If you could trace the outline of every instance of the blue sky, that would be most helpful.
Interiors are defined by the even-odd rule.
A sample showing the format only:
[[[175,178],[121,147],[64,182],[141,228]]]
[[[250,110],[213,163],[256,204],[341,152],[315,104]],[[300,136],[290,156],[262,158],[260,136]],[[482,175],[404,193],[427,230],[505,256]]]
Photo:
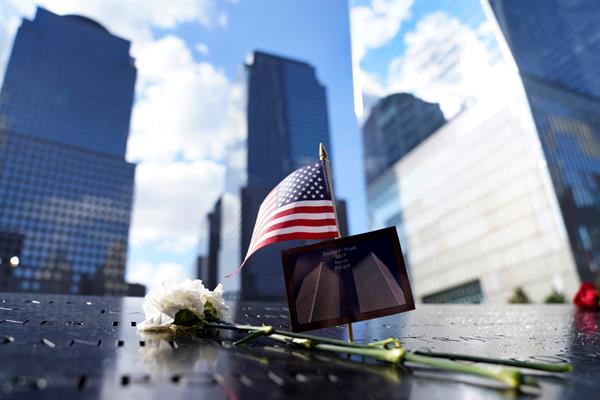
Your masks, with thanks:
[[[362,65],[366,70],[373,71],[383,74],[389,65],[390,60],[396,56],[403,54],[405,50],[405,43],[401,39],[406,33],[414,30],[418,22],[428,15],[436,12],[442,10],[449,15],[453,16],[460,20],[464,24],[473,28],[477,28],[485,19],[484,13],[479,6],[477,0],[465,0],[461,1],[453,0],[447,0],[445,1],[416,1],[410,9],[410,17],[403,22],[398,33],[394,38],[384,45],[371,51],[366,59],[364,59]],[[360,1],[351,3],[355,6],[371,4],[369,1]]]
[[[131,40],[138,73],[127,158],[137,164],[134,210],[132,220],[127,278],[152,287],[165,278],[177,280],[194,275],[194,261],[198,251],[203,252],[206,244],[205,216],[223,189],[225,156],[227,144],[240,138],[244,132],[243,84],[240,80],[242,64],[250,52],[257,49],[307,61],[315,67],[319,80],[327,87],[336,193],[348,200],[351,233],[368,231],[359,125],[376,99],[396,91],[413,92],[427,100],[439,102],[447,116],[451,117],[476,96],[482,84],[497,65],[497,51],[478,1],[381,1],[254,1],[147,1],[141,8],[139,0],[113,2],[64,0],[10,1],[0,2],[0,71],[4,69],[12,40],[22,18],[32,18],[38,4],[58,14],[81,14],[97,20],[113,33]],[[355,109],[360,102],[364,105],[357,121]]]
[[[486,90],[490,90],[488,82],[501,74],[504,67],[496,40],[495,27],[487,18],[480,2],[476,0],[446,0],[428,1],[402,0],[389,2],[377,0],[350,0],[355,80],[355,95],[357,115],[364,121],[370,108],[381,97],[396,92],[406,92],[414,94],[427,101],[439,103],[446,117],[450,119],[476,99]]]

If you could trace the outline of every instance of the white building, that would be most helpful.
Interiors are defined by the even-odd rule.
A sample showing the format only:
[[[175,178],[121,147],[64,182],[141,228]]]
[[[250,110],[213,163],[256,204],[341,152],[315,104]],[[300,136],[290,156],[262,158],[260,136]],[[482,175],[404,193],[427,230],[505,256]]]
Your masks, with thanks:
[[[521,83],[516,81],[506,87],[506,93],[482,100],[457,116],[383,174],[368,187],[369,210],[372,230],[396,224],[410,270],[412,286],[416,301],[506,303],[514,288],[521,286],[533,301],[541,302],[554,288],[565,292],[568,299],[575,293],[579,281],[565,228],[531,113]]]

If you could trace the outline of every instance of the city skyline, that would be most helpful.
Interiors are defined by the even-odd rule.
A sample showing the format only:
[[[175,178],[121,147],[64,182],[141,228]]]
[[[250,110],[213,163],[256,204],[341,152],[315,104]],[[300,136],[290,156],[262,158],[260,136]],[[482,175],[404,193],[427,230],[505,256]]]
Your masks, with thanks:
[[[339,196],[349,199],[350,226],[353,234],[367,230],[363,180],[355,177],[363,174],[361,141],[352,107],[360,124],[364,123],[372,105],[385,96],[398,92],[411,93],[429,102],[439,103],[446,119],[451,121],[474,104],[485,91],[502,95],[502,88],[515,67],[513,60],[496,40],[497,30],[485,3],[402,1],[357,0],[346,3],[286,3],[266,6],[260,3],[188,2],[169,8],[169,14],[159,13],[160,2],[141,10],[128,1],[110,4],[39,0],[35,1],[6,1],[0,8],[0,42],[11,43],[22,18],[32,19],[37,4],[59,14],[76,14],[91,18],[103,25],[111,33],[132,40],[131,54],[139,73],[135,93],[127,160],[138,163],[128,273],[129,280],[144,282],[151,287],[165,277],[178,280],[195,274],[196,254],[205,252],[207,243],[205,216],[222,193],[227,194],[228,166],[240,161],[228,150],[244,136],[244,97],[241,65],[248,54],[257,49],[291,58],[306,60],[318,70],[318,80],[328,87],[333,160],[345,160],[343,168],[334,164],[334,183]],[[550,101],[567,113],[554,88],[547,89],[537,70],[524,79],[529,86],[528,95],[538,111],[534,115],[539,126],[566,122],[544,109]],[[582,250],[580,258],[593,269],[595,227],[582,223],[583,213],[569,227],[569,234]],[[563,179],[553,170],[553,181],[579,185],[565,201],[588,201],[587,190],[567,176]],[[590,56],[585,56],[572,90],[578,91],[589,77]],[[594,120],[594,113],[583,105],[584,99],[576,94],[571,112],[584,112]],[[0,46],[0,71],[6,62],[11,46]],[[570,36],[554,42],[557,47],[569,49]],[[564,212],[577,211],[564,201],[560,204]],[[597,86],[592,83],[586,96],[594,95]],[[583,34],[587,41],[593,46],[592,36]],[[548,29],[553,24],[541,24],[540,29]],[[567,154],[558,152],[553,156],[559,159]],[[578,28],[580,33],[588,26],[583,24]],[[353,52],[350,58],[350,30]],[[530,66],[539,60],[527,60]]]
[[[194,276],[197,250],[206,251],[205,217],[222,191],[225,172],[226,143],[237,140],[244,122],[241,86],[238,80],[245,57],[256,48],[294,58],[304,59],[318,67],[319,79],[329,86],[330,120],[333,142],[329,150],[332,158],[361,160],[359,132],[353,115],[351,62],[347,3],[273,3],[183,2],[168,6],[169,13],[164,13],[164,4],[155,2],[141,8],[133,2],[73,2],[40,0],[34,1],[2,2],[0,17],[5,22],[0,32],[0,42],[10,44],[22,17],[32,18],[37,4],[59,14],[79,14],[96,20],[111,32],[131,40],[138,73],[127,160],[138,163],[128,266],[128,281],[144,283],[151,287],[164,278],[181,279]],[[361,171],[360,165],[354,163],[343,170],[334,170],[334,181],[341,197],[357,199],[350,202],[353,229],[361,231],[367,228],[363,192],[344,170]],[[0,46],[0,66],[5,61],[8,46]]]

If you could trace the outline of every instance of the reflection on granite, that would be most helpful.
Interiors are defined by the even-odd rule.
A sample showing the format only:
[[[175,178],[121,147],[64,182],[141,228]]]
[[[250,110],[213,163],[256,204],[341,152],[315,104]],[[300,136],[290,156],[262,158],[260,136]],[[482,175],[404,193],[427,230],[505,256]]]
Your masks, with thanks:
[[[288,398],[480,398],[513,398],[527,395],[488,387],[489,382],[472,381],[465,385],[465,377],[419,369],[409,371],[387,365],[334,355],[287,348],[268,340],[261,340],[262,345],[246,348],[231,347],[235,333],[225,331],[219,341],[182,336],[139,335],[136,325],[144,319],[141,309],[141,298],[111,298],[13,294],[0,294],[0,398],[156,398],[265,399]],[[502,307],[421,305],[413,312],[354,324],[355,339],[369,341],[397,335],[408,350],[420,349],[552,362],[571,361],[576,371],[562,377],[551,375],[537,376],[543,398],[593,398],[600,388],[600,314],[576,312],[571,306],[506,306]],[[285,304],[251,303],[233,303],[234,317],[240,323],[267,324],[284,329],[290,328]],[[345,338],[346,328],[338,327],[317,332],[330,337]]]

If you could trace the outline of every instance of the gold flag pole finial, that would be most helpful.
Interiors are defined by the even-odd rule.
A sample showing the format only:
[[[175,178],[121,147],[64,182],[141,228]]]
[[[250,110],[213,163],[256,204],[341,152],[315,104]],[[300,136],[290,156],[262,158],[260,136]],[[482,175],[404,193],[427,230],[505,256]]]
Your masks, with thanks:
[[[336,222],[337,225],[337,210],[335,204],[335,200],[329,167],[329,162],[327,153],[324,144],[320,142],[319,149],[319,156],[321,161],[326,161],[325,168],[329,185],[331,191],[331,195],[334,206],[334,210]],[[353,334],[352,323],[348,322],[347,326],[348,338],[349,343],[353,343]],[[340,231],[338,225],[338,233]]]
[[[328,156],[324,145],[322,144],[324,143],[320,143],[319,148],[320,160],[327,160],[328,158]]]

